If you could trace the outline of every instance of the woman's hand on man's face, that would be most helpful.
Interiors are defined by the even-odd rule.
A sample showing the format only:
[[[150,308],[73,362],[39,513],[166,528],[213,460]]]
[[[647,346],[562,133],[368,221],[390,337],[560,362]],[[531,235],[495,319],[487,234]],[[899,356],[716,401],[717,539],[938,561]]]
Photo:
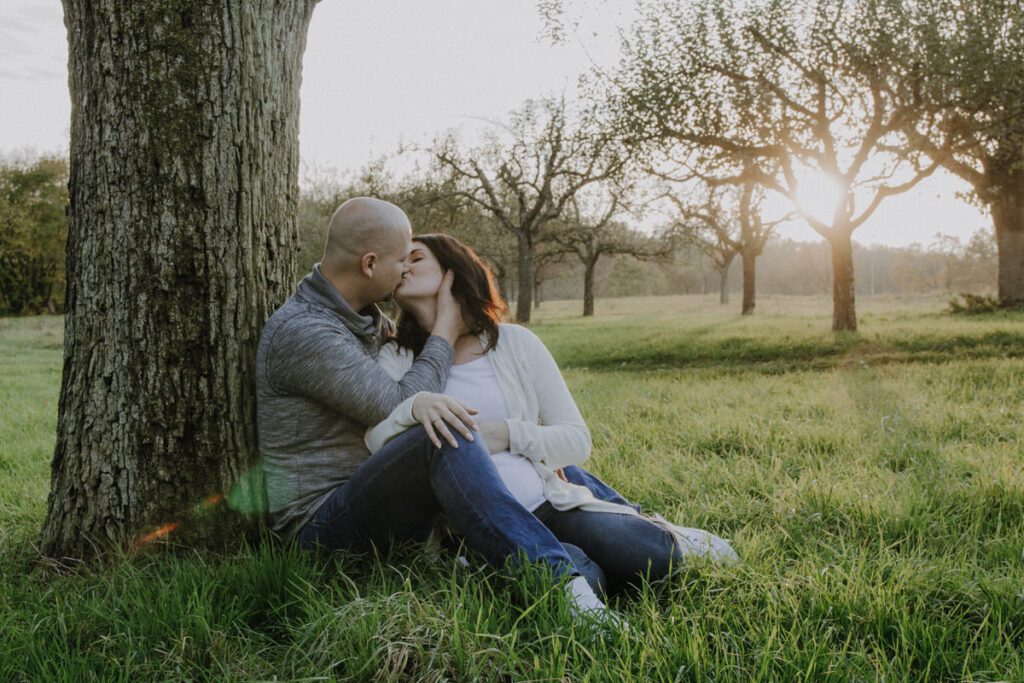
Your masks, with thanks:
[[[438,449],[442,445],[439,436],[453,447],[458,448],[457,442],[449,428],[453,428],[470,441],[475,440],[471,431],[477,429],[477,423],[472,417],[477,411],[452,397],[442,394],[423,392],[414,399],[412,406],[412,417],[423,426],[429,439]]]
[[[455,342],[466,328],[462,318],[462,311],[460,305],[453,295],[451,290],[454,279],[454,272],[450,270],[445,273],[438,291],[437,296],[436,316],[433,327],[430,332],[445,339],[454,346]]]

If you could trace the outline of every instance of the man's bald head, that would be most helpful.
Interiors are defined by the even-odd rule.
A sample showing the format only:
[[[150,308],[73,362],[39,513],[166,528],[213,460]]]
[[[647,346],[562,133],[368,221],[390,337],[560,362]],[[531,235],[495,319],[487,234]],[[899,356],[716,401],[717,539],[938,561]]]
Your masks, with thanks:
[[[408,218],[400,208],[388,202],[368,197],[356,197],[346,201],[337,209],[331,218],[321,268],[329,274],[339,275],[361,271],[363,258],[366,254],[374,253],[380,256],[389,255],[400,249],[407,249],[411,238],[411,228]]]

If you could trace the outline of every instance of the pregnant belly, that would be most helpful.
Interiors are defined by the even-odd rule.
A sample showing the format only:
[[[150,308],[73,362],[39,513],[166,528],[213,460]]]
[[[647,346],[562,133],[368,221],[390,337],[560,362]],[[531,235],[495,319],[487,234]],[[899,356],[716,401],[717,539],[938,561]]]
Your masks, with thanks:
[[[520,504],[531,511],[545,501],[543,482],[531,463],[524,457],[506,452],[494,454],[492,458],[498,472],[506,486]]]

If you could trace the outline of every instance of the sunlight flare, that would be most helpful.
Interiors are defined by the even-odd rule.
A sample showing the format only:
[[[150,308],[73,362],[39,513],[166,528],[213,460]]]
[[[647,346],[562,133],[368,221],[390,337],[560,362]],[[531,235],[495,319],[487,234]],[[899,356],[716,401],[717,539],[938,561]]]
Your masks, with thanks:
[[[799,177],[795,198],[798,208],[803,212],[827,225],[831,225],[836,211],[845,198],[845,191],[839,179],[824,173],[808,173]]]

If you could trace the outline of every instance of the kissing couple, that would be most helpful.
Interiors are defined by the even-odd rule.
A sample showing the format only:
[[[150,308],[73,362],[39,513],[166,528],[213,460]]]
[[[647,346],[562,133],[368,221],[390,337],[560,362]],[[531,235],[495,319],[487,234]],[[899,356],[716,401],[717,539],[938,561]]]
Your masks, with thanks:
[[[574,616],[590,621],[617,622],[604,600],[641,582],[662,579],[692,557],[729,562],[738,558],[726,540],[706,531],[675,526],[659,516],[645,513],[581,466],[591,452],[591,435],[555,362],[541,340],[527,328],[501,321],[508,308],[497,291],[492,273],[471,247],[444,233],[413,236],[409,220],[399,206],[363,196],[345,201],[331,217],[323,257],[263,328],[256,363],[259,442],[275,531],[308,549],[368,551],[399,542],[426,541],[441,520],[469,548],[497,568],[510,563],[539,565],[562,582]],[[376,304],[393,298],[400,310],[396,324],[383,315]]]

